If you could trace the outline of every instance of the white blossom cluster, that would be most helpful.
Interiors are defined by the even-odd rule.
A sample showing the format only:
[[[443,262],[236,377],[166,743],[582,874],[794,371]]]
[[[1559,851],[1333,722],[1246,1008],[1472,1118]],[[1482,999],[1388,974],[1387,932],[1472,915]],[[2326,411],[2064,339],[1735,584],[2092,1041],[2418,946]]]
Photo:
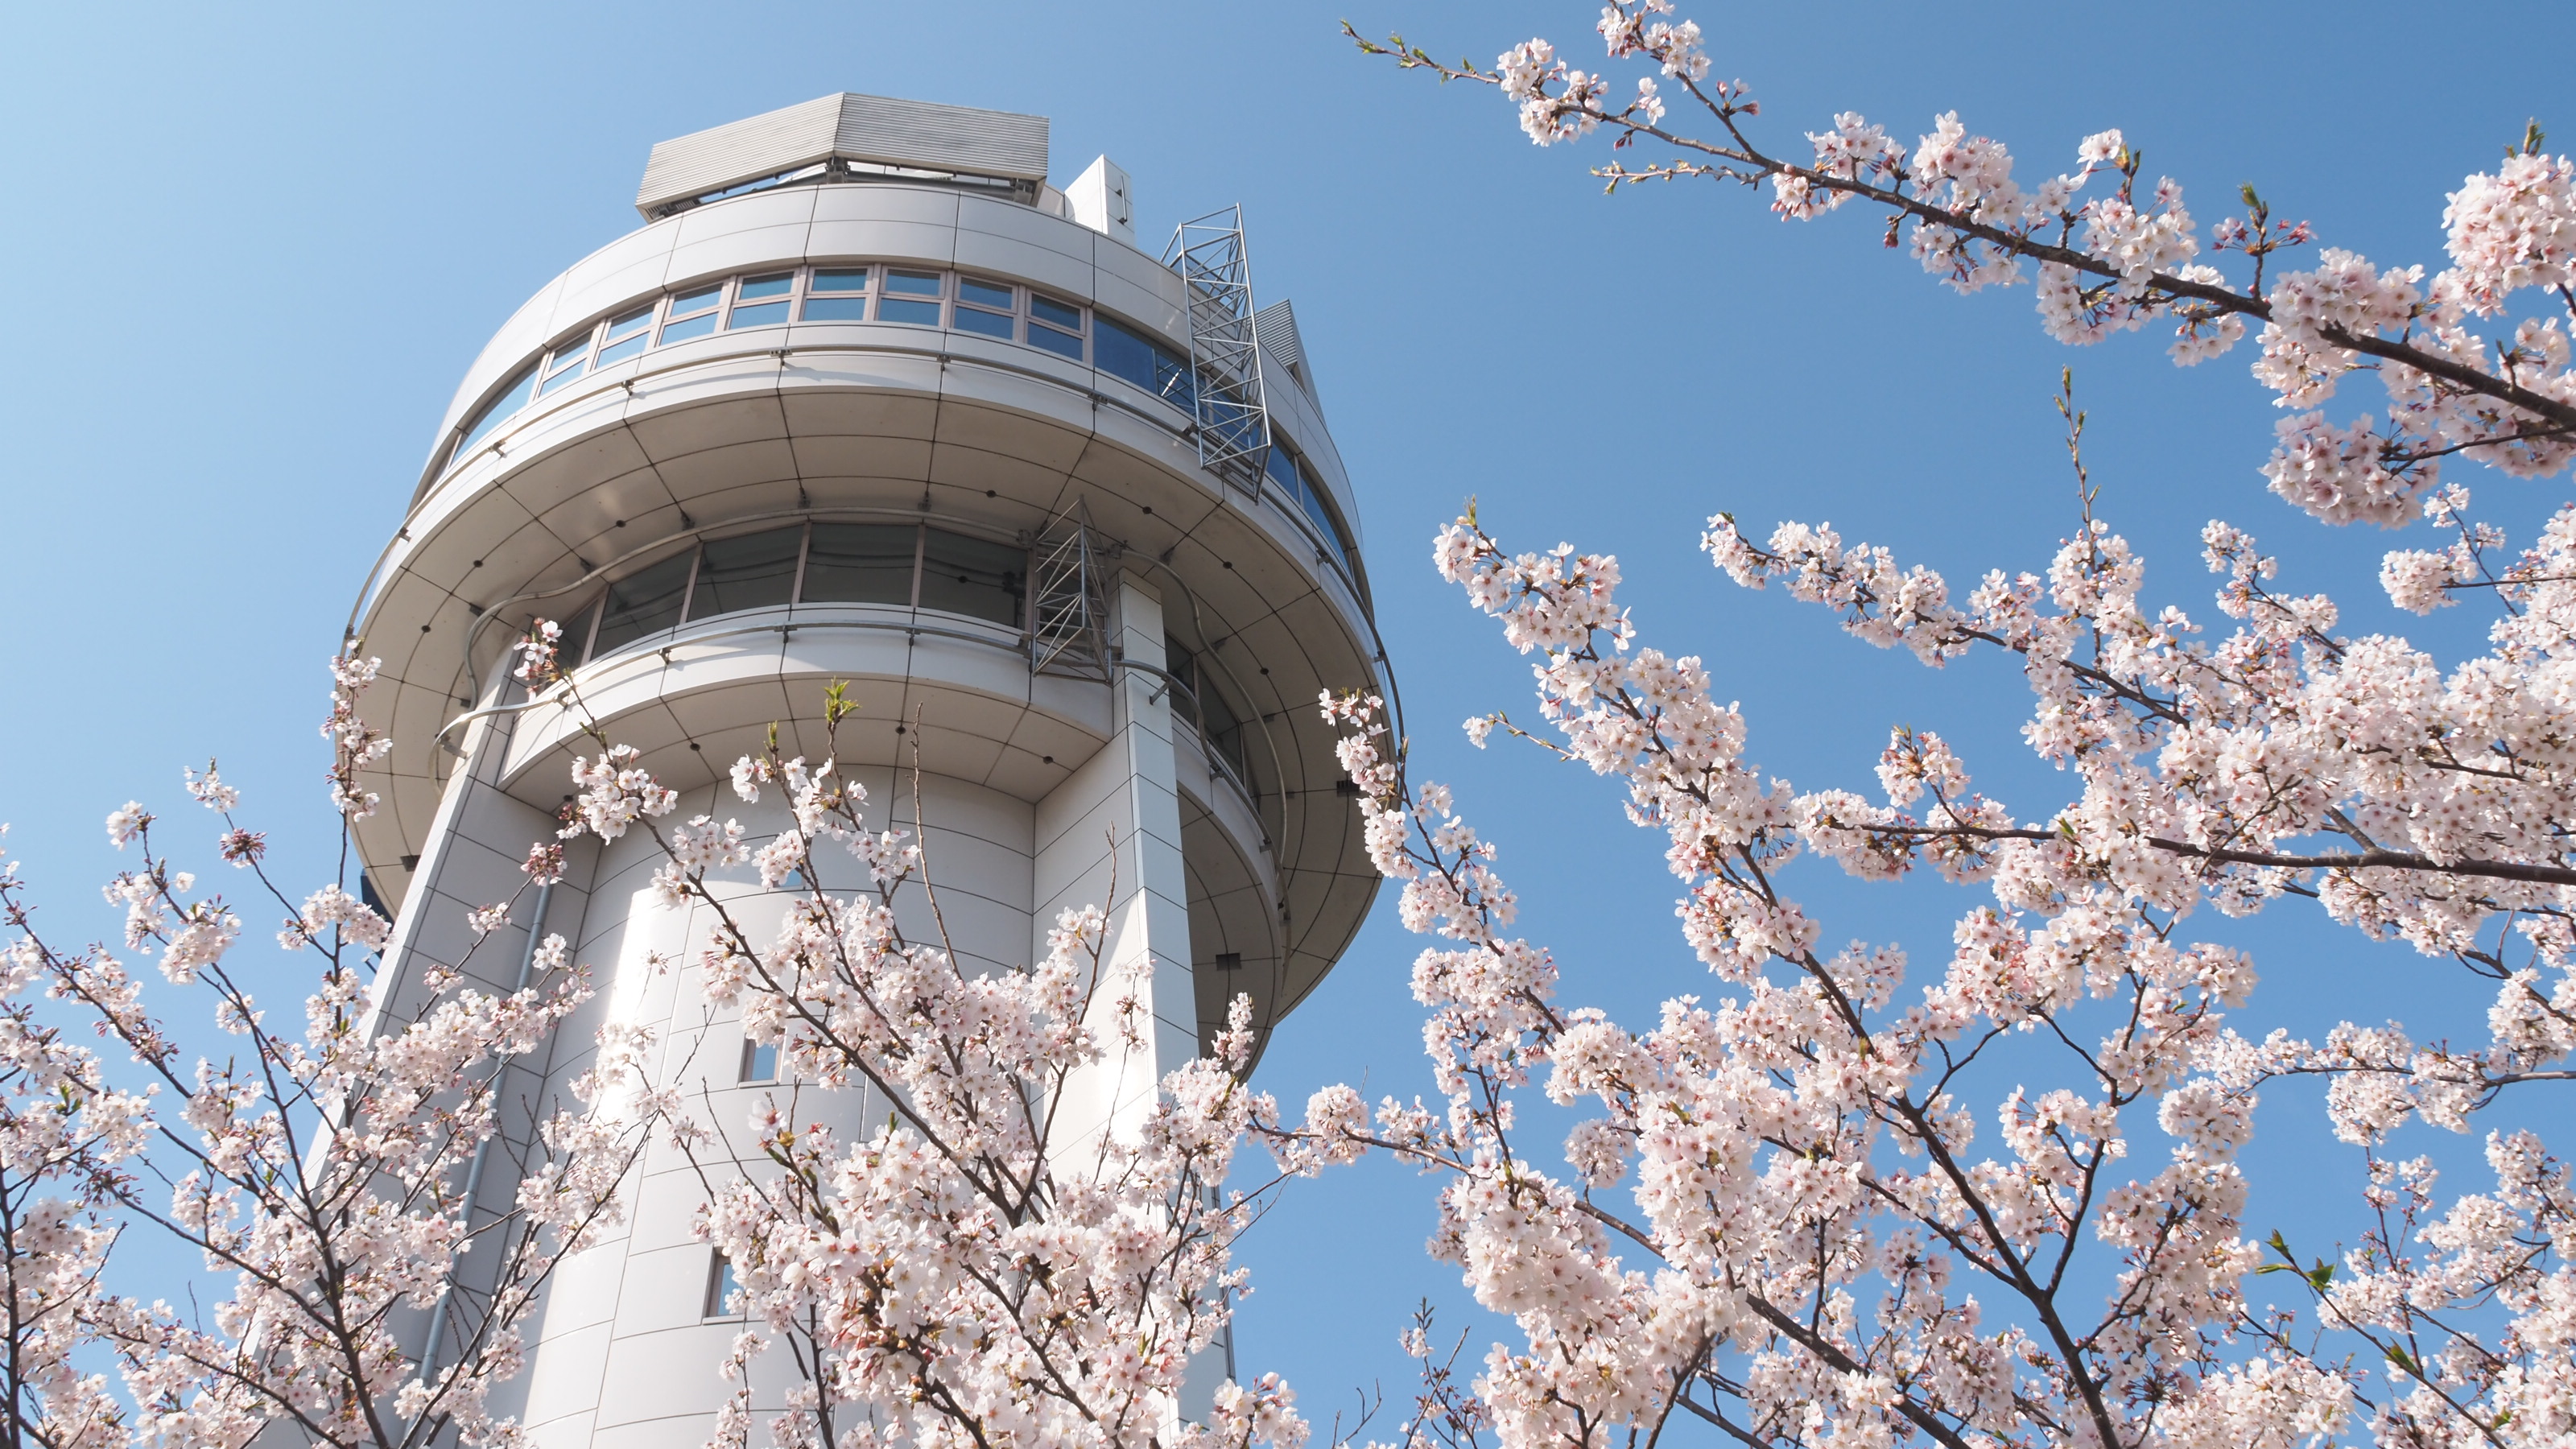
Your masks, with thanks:
[[[2051,338],[2080,346],[2153,324],[2171,329],[2170,356],[2187,367],[2226,353],[2256,327],[2254,374],[2288,411],[2263,472],[2278,494],[2328,522],[2407,523],[2437,488],[2443,459],[2457,454],[2526,477],[2555,476],[2576,456],[2576,371],[2569,366],[2570,288],[2576,277],[2576,161],[2544,153],[2536,126],[2495,171],[2468,174],[2443,213],[2450,266],[2428,278],[2423,266],[2379,267],[2350,250],[2327,248],[2307,270],[2289,267],[2287,252],[2314,239],[2306,222],[2277,221],[2249,185],[2245,213],[2222,218],[2203,240],[2174,178],[2146,179],[2139,153],[2117,129],[2083,139],[2075,169],[2025,187],[2003,142],[1969,132],[1955,111],[1942,113],[1910,149],[1856,111],[1839,113],[1798,158],[1772,154],[1746,127],[1759,110],[1742,81],[1712,82],[1706,35],[1665,0],[1611,0],[1597,24],[1611,62],[1643,62],[1697,103],[1718,129],[1703,139],[1678,128],[1656,76],[1640,76],[1634,99],[1612,100],[1609,77],[1572,67],[1545,38],[1518,43],[1489,69],[1444,65],[1401,43],[1361,48],[1449,78],[1496,85],[1534,143],[1551,146],[1608,130],[1619,149],[1650,142],[1673,146],[1671,162],[1600,167],[1611,184],[1694,177],[1767,184],[1781,218],[1811,220],[1857,199],[1883,209],[1891,248],[1901,239],[1925,270],[1963,293],[2034,278],[2040,322]],[[2388,402],[2383,412],[2338,425],[2319,410],[2349,373],[2374,371]],[[2233,278],[2212,261],[2230,251],[2244,260]],[[2517,317],[2517,305],[2534,293],[2540,312]],[[2502,336],[2472,329],[2487,318],[2502,322]]]
[[[666,905],[690,904],[716,923],[693,965],[709,1007],[738,1013],[746,1041],[773,1044],[797,1098],[765,1100],[749,1126],[767,1171],[715,1173],[698,1231],[727,1256],[751,1323],[720,1368],[735,1383],[712,1443],[746,1446],[757,1428],[750,1364],[766,1353],[799,1366],[785,1412],[767,1415],[771,1442],[824,1449],[843,1444],[1161,1446],[1171,1449],[1297,1448],[1308,1432],[1275,1376],[1222,1386],[1206,1424],[1179,1419],[1179,1388],[1192,1359],[1216,1343],[1244,1281],[1228,1250],[1259,1204],[1225,1186],[1241,1136],[1276,1110],[1241,1082],[1252,1047],[1250,999],[1239,998],[1209,1057],[1173,1069],[1141,1116],[1075,1139],[1068,1094],[1142,1044],[1147,1009],[1131,979],[1102,965],[1110,924],[1099,907],[1065,912],[1050,933],[1048,957],[1028,970],[975,975],[938,945],[905,938],[895,898],[922,879],[923,853],[907,833],[868,826],[865,791],[833,763],[783,757],[774,749],[736,762],[731,787],[746,804],[780,790],[787,822],[757,846],[740,821],[704,816],[660,827],[677,798],[619,750],[579,765],[567,836],[652,828],[665,858],[653,888]],[[793,1110],[805,1093],[867,1092],[887,1115],[878,1131],[850,1141]],[[764,889],[795,892],[775,937],[755,941],[735,918],[724,873],[748,865]],[[821,890],[815,852],[837,846],[865,867],[871,887],[848,897]],[[836,692],[826,710],[827,732],[847,709]]]
[[[242,1041],[227,1059],[188,1062],[147,1006],[142,981],[104,947],[58,951],[37,934],[14,865],[0,880],[0,911],[15,934],[0,955],[0,1227],[14,1304],[5,1347],[17,1429],[50,1448],[241,1446],[281,1422],[314,1443],[420,1449],[445,1436],[470,1446],[519,1444],[520,1427],[489,1412],[488,1393],[522,1365],[517,1328],[555,1264],[619,1215],[618,1193],[644,1131],[666,1107],[644,1090],[636,1056],[608,1051],[578,1090],[586,1100],[527,1123],[538,1144],[520,1156],[517,1201],[497,1218],[469,1219],[462,1187],[501,1138],[504,1068],[537,1050],[590,993],[558,936],[534,947],[530,985],[508,996],[458,988],[465,962],[422,968],[406,1015],[373,1015],[363,955],[391,944],[392,922],[333,881],[296,903],[257,876],[288,917],[279,944],[325,958],[298,1034],[273,1032],[232,956],[241,920],[154,845],[152,814],[132,803],[109,817],[110,840],[143,856],[106,888],[125,913],[125,950],[157,961],[169,983],[209,993],[216,1024]],[[103,1279],[118,1227],[172,1233],[231,1287],[203,1313],[121,1296]],[[331,795],[353,817],[374,801],[359,779],[387,750],[361,714],[376,665],[347,651],[333,660]],[[40,987],[129,1051],[152,1087],[140,1094],[107,1088],[96,1063],[30,1004]],[[241,796],[210,768],[186,777],[191,795],[230,825],[218,844],[227,861],[257,872],[261,837],[231,822]],[[437,1372],[421,1373],[422,1317],[436,1303],[447,1331]],[[83,1349],[104,1349],[124,1382],[72,1366]],[[508,917],[508,902],[469,913],[476,942]],[[477,1246],[474,1295],[452,1291],[465,1254]],[[559,870],[560,851],[531,861]]]
[[[1485,1308],[1517,1319],[1526,1349],[1495,1348],[1468,1388],[1437,1378],[1408,1434],[1489,1426],[1503,1446],[1606,1442],[1686,1409],[1749,1443],[2316,1444],[2362,1423],[2381,1445],[2563,1446],[2576,1431],[2576,1273],[2558,1251],[2576,1210],[2567,1170],[2531,1132],[2488,1134],[2496,1190],[2438,1202],[2427,1162],[2388,1160],[2378,1148],[2410,1116],[2463,1132],[2499,1090],[2576,1076],[2576,873],[2562,823],[2576,818],[2557,669],[2576,649],[2576,507],[2492,579],[2507,602],[2491,654],[2444,671],[2400,640],[2338,638],[2330,600],[2274,593],[2275,565],[2222,523],[2204,537],[2232,634],[2212,644],[2180,609],[2142,606],[2143,562],[2092,520],[2040,576],[1991,574],[1958,605],[1941,577],[1819,526],[1785,525],[1757,546],[1720,515],[1705,542],[1720,569],[1836,610],[1855,636],[1940,666],[1978,649],[2014,654],[2035,696],[2026,741],[2083,782],[2078,799],[2027,823],[1973,789],[1966,764],[1938,734],[1897,728],[1879,762],[1879,798],[1764,779],[1747,762],[1741,713],[1716,702],[1700,663],[1639,645],[1606,556],[1506,553],[1468,518],[1439,535],[1433,561],[1535,664],[1547,748],[1625,785],[1629,819],[1666,835],[1684,935],[1729,994],[1673,999],[1643,1032],[1562,1004],[1550,953],[1506,933],[1518,904],[1443,786],[1407,788],[1376,699],[1327,696],[1379,870],[1402,884],[1406,926],[1444,938],[1414,968],[1441,1109],[1327,1089],[1279,1149],[1296,1171],[1384,1149],[1448,1175],[1435,1242]],[[2485,1047],[2418,1043],[2396,1025],[2343,1025],[2317,1044],[2234,1024],[2255,999],[2249,958],[2181,931],[2202,902],[2237,915],[2307,896],[2334,919],[2463,963],[2493,992]],[[2259,1087],[2280,1076],[2325,1076],[2337,1134],[2370,1150],[2378,1226],[2336,1264],[2303,1263],[2248,1236],[2242,1172]],[[1961,915],[1946,966],[1910,989],[1904,952],[1858,943],[1828,954],[1822,924],[1783,891],[1783,867],[1811,852],[1867,879],[1897,879],[1921,863],[1992,898]],[[2068,1071],[1978,1107],[1971,1064],[2023,1035],[2054,1044]],[[1512,1095],[1535,1083],[1555,1102],[1598,1110],[1566,1139],[1560,1178],[1515,1137]],[[2461,542],[2391,575],[2485,571],[2500,545],[2455,486],[2435,501]],[[2258,1306],[2244,1285],[2263,1268],[2292,1272],[2312,1289],[2308,1315]],[[2095,1257],[2112,1293],[2088,1304],[2067,1283]]]

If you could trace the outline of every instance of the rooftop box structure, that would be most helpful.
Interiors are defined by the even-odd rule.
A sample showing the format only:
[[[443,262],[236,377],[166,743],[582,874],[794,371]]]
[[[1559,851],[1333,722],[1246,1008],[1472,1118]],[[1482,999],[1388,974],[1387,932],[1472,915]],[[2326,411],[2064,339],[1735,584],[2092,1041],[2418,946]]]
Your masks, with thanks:
[[[732,191],[794,180],[864,176],[869,172],[915,180],[981,181],[1025,201],[1034,201],[1048,171],[1048,119],[1043,117],[841,92],[660,143],[653,147],[635,205],[646,220],[658,219]]]

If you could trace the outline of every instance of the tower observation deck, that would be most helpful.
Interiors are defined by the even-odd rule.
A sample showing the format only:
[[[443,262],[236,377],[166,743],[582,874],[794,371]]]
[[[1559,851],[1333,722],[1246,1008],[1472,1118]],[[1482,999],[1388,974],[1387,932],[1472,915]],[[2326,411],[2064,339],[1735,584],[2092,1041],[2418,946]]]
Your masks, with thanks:
[[[469,908],[513,896],[529,843],[553,838],[573,756],[594,748],[556,689],[531,700],[511,677],[507,649],[535,618],[557,619],[581,699],[681,800],[677,817],[734,815],[762,839],[784,816],[734,800],[724,773],[777,729],[783,752],[822,759],[825,689],[848,682],[836,753],[880,824],[920,829],[943,931],[913,891],[897,917],[977,971],[1037,961],[1058,910],[1093,903],[1110,910],[1110,955],[1150,980],[1157,1075],[1196,1053],[1238,992],[1251,995],[1262,1036],[1313,989],[1357,930],[1378,885],[1315,698],[1322,689],[1385,688],[1350,489],[1289,304],[1255,308],[1241,226],[1230,210],[1186,224],[1162,256],[1138,248],[1127,175],[1103,158],[1062,188],[1049,182],[1045,119],[838,94],[656,146],[636,202],[645,224],[569,267],[503,323],[456,390],[401,526],[367,583],[352,630],[385,665],[366,712],[394,743],[355,839],[372,889],[398,916],[377,1008],[402,1018],[424,971],[466,961]],[[720,1264],[690,1230],[705,1189],[686,1161],[656,1144],[640,1167],[623,1228],[560,1267],[534,1320],[516,1411],[542,1445],[698,1446],[729,1388],[714,1372],[742,1323],[723,1317]],[[649,839],[574,842],[564,875],[467,964],[487,988],[511,989],[520,936],[565,935],[599,992],[509,1101],[556,1097],[610,1017],[652,1025],[666,1076],[724,1130],[746,1119],[775,1069],[721,1014],[708,1018],[686,978],[707,921],[653,904]],[[885,1113],[858,1092],[805,1095],[798,1110],[851,1131]],[[790,899],[745,881],[735,912],[764,940]],[[497,1172],[477,1189],[482,1214],[506,1211],[512,1189]]]

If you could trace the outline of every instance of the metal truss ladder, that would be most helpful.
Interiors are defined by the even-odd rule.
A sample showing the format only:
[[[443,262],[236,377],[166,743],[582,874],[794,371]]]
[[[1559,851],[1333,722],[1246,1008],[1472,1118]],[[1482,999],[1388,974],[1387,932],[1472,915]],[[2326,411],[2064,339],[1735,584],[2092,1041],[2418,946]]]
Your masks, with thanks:
[[[1200,464],[1258,492],[1271,441],[1263,388],[1247,252],[1238,204],[1179,225],[1163,258],[1184,280],[1194,380],[1196,438]]]

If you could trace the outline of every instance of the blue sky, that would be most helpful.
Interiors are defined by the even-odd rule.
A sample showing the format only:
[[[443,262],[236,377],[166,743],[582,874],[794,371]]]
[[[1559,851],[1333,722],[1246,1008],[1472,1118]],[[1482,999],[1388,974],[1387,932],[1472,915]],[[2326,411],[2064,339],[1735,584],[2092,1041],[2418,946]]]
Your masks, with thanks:
[[[1701,655],[1752,715],[1753,758],[1802,785],[1863,784],[1893,721],[1942,730],[2018,813],[2044,814],[2065,786],[2018,747],[2019,678],[1991,661],[1935,674],[1843,639],[1815,612],[1729,587],[1693,551],[1705,515],[1823,519],[1965,580],[1989,566],[2038,569],[2073,520],[2051,398],[2060,366],[2075,364],[2103,513],[2149,557],[2149,594],[2214,620],[2195,535],[2212,515],[2248,526],[2284,557],[2292,584],[2337,592],[2350,632],[2401,628],[2456,652],[2483,628],[2464,608],[2430,629],[2389,612],[2372,581],[2387,538],[2315,527],[2260,490],[2273,412],[2236,355],[2181,373],[2142,335],[2076,354],[2039,334],[2027,288],[1960,300],[1931,283],[1859,214],[1785,227],[1753,196],[1705,183],[1603,197],[1582,168],[1606,151],[1530,148],[1499,101],[1361,59],[1337,36],[1337,18],[1482,59],[1534,32],[1593,55],[1584,3],[878,5],[27,6],[0,22],[19,67],[0,104],[16,204],[0,239],[16,344],[0,356],[0,560],[0,815],[64,930],[104,930],[91,889],[115,867],[98,821],[129,796],[175,804],[180,766],[216,754],[281,840],[289,880],[326,878],[320,667],[370,561],[399,516],[452,386],[490,331],[554,271],[634,225],[630,189],[652,141],[843,88],[1051,115],[1059,181],[1105,150],[1136,177],[1140,234],[1240,200],[1262,301],[1293,296],[1359,506],[1382,622],[1418,735],[1417,772],[1452,781],[1570,975],[1570,996],[1634,1016],[1705,981],[1679,944],[1655,841],[1624,826],[1601,783],[1514,751],[1468,752],[1453,723],[1527,698],[1527,668],[1426,569],[1428,536],[1472,493],[1507,543],[1617,552],[1647,639]],[[2012,146],[2027,176],[2068,168],[2079,137],[2115,125],[2214,222],[2240,181],[2380,263],[2438,262],[2441,196],[2538,118],[2576,138],[2562,63],[2576,25],[2564,6],[2492,4],[2452,29],[2398,4],[2194,4],[2139,11],[2000,3],[1964,16],[1875,3],[1703,13],[1719,68],[1753,83],[1775,146],[1857,108],[1909,140],[1945,108]],[[1417,1296],[1464,1305],[1453,1273],[1421,1260],[1429,1185],[1381,1166],[1298,1187],[1246,1248],[1258,1288],[1241,1328],[1241,1367],[1284,1371],[1322,1416],[1372,1379],[1400,1387],[1393,1335]],[[1382,911],[1323,990],[1280,1031],[1262,1082],[1293,1103],[1329,1079],[1408,1094],[1426,1088],[1405,974],[1417,945]],[[2258,1013],[2313,1031],[2333,1008],[2433,1027],[2438,966],[2328,930],[2293,906],[2227,932],[2259,953]],[[1918,886],[1862,891],[1813,869],[1793,881],[1842,937],[1902,941],[1933,968],[1966,897]],[[2255,1219],[2331,1237],[2338,1228],[2292,1186],[2355,1170],[2348,1152],[2289,1144],[2322,1114],[2287,1092],[2265,1108]],[[2562,492],[2471,473],[2466,480],[2522,533]]]

